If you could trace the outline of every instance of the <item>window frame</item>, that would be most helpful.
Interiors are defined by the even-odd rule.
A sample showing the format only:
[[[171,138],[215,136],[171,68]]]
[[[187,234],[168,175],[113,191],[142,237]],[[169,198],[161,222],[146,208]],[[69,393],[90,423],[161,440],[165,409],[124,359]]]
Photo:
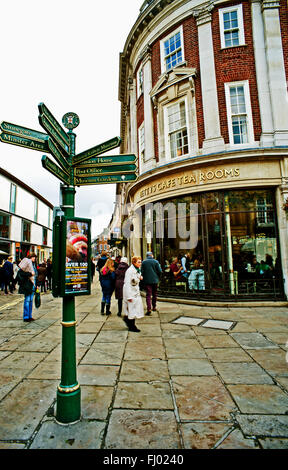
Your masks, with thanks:
[[[162,39],[160,43],[160,49],[161,69],[161,73],[166,73],[172,70],[174,69],[172,68],[178,67],[185,62],[184,47],[184,42],[183,27],[182,25]],[[168,69],[166,66],[166,59],[165,50],[165,42],[176,35],[178,33],[180,33],[181,49],[182,54],[182,58],[181,62],[177,62],[175,66]],[[172,54],[171,52],[170,57]]]
[[[145,94],[144,93],[144,69],[143,65],[141,65],[138,70],[137,73],[137,99],[139,99],[141,95]]]
[[[16,209],[17,193],[17,185],[13,183],[11,183],[10,188],[10,198],[9,207],[9,211],[14,214],[16,213]],[[13,200],[12,198],[13,196]]]
[[[243,22],[243,9],[242,4],[237,4],[239,5],[235,5],[228,7],[219,9],[219,20],[220,32],[221,48],[224,49],[242,46],[243,45],[245,45],[244,20]],[[224,13],[228,13],[233,11],[237,11],[238,29],[238,34],[239,44],[231,45],[226,45],[225,40],[224,17]]]
[[[254,133],[253,120],[251,104],[249,86],[249,80],[243,80],[245,81],[229,82],[224,84],[225,90],[225,95],[227,112],[227,116],[229,136],[229,142],[231,146],[246,146],[255,142]],[[233,124],[232,120],[233,116],[231,106],[231,100],[230,89],[235,87],[239,87],[242,86],[244,91],[245,106],[245,110],[247,129],[247,142],[235,143],[234,142]],[[245,113],[239,113],[234,116],[241,115]]]
[[[181,158],[186,157],[190,152],[190,140],[189,119],[188,112],[187,99],[185,95],[179,99],[179,100],[167,103],[164,108],[164,120],[165,150],[166,160],[172,161],[176,161]],[[187,140],[188,152],[181,155],[172,156],[171,147],[171,135],[181,131],[186,127]],[[179,113],[180,111],[180,107],[182,103],[184,103],[185,109],[185,126],[180,126],[179,129],[172,131],[169,130],[169,109],[177,105],[179,106]]]

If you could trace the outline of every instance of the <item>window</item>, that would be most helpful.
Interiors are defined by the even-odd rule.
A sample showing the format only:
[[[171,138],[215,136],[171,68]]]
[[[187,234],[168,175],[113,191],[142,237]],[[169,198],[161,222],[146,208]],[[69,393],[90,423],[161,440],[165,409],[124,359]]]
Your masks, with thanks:
[[[169,149],[170,157],[173,158],[187,154],[189,152],[187,131],[186,116],[185,101],[182,101],[171,106],[167,107],[167,115],[168,133]]]
[[[16,207],[16,185],[12,183],[11,182],[10,193],[10,212],[15,213]]]
[[[8,239],[9,237],[10,218],[10,216],[4,213],[1,213],[0,211],[0,237]]]
[[[145,133],[144,122],[140,127],[138,132],[139,138],[139,148],[140,162],[144,162],[145,158]]]
[[[183,40],[183,34],[182,28],[165,38],[161,43],[161,65],[162,73],[171,69],[184,61]]]
[[[263,225],[267,225],[271,224],[274,225],[274,220],[273,205],[271,201],[267,201],[266,197],[259,197],[256,202],[257,216],[257,224],[258,226]]]
[[[48,233],[47,229],[43,227],[42,230],[42,244],[46,246],[47,246],[47,237]]]
[[[143,73],[143,67],[140,67],[137,73],[137,98],[139,98],[143,92],[144,88]]]
[[[243,21],[243,16],[242,5],[236,5],[236,6],[225,8],[219,10],[220,33],[221,39],[221,47],[225,48],[237,46],[245,44],[244,30]]]
[[[27,221],[23,220],[22,223],[22,241],[25,242],[30,242],[31,232],[31,223]]]
[[[37,222],[38,218],[38,200],[36,197],[34,200],[34,221]]]
[[[252,113],[250,101],[249,86],[248,82],[246,81],[241,83],[241,82],[225,84],[226,100],[228,121],[230,142],[232,144],[244,144],[254,141],[254,135],[252,119]]]

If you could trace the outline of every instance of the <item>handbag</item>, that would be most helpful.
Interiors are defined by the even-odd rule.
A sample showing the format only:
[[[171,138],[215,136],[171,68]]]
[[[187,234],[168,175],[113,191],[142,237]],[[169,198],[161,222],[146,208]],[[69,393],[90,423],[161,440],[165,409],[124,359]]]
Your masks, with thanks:
[[[40,307],[41,303],[40,291],[39,290],[37,286],[35,293],[35,307],[38,308]]]

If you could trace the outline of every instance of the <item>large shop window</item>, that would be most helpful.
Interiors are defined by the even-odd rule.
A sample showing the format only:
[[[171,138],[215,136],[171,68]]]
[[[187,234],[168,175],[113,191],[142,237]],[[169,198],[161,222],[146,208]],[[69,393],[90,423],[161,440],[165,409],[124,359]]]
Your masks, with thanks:
[[[152,251],[161,264],[164,272],[161,282],[161,288],[165,295],[175,295],[217,297],[230,297],[268,298],[272,294],[278,298],[282,297],[283,291],[274,196],[274,190],[269,189],[222,191],[194,195],[162,201],[143,210],[143,257],[147,251]]]

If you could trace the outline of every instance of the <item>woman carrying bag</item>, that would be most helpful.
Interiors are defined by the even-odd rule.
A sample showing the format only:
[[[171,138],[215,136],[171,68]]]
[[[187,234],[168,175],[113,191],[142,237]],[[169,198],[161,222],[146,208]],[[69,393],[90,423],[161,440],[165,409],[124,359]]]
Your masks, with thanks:
[[[24,299],[23,322],[30,322],[35,320],[32,318],[33,300],[35,290],[36,280],[36,272],[37,268],[33,267],[36,259],[36,256],[33,252],[28,258],[24,258],[19,264],[19,268],[16,279],[19,285],[19,294],[24,294]]]
[[[139,283],[142,279],[141,272],[141,257],[134,256],[132,259],[132,265],[126,270],[123,288],[123,312],[124,316],[123,319],[127,325],[129,330],[135,332],[140,332],[140,330],[136,327],[135,323],[135,319],[144,317],[144,312],[142,300],[140,293]]]
[[[99,278],[101,286],[102,291],[101,314],[104,315],[105,304],[106,306],[106,316],[111,314],[110,308],[111,302],[111,297],[115,287],[115,274],[114,261],[109,258],[101,269]]]

